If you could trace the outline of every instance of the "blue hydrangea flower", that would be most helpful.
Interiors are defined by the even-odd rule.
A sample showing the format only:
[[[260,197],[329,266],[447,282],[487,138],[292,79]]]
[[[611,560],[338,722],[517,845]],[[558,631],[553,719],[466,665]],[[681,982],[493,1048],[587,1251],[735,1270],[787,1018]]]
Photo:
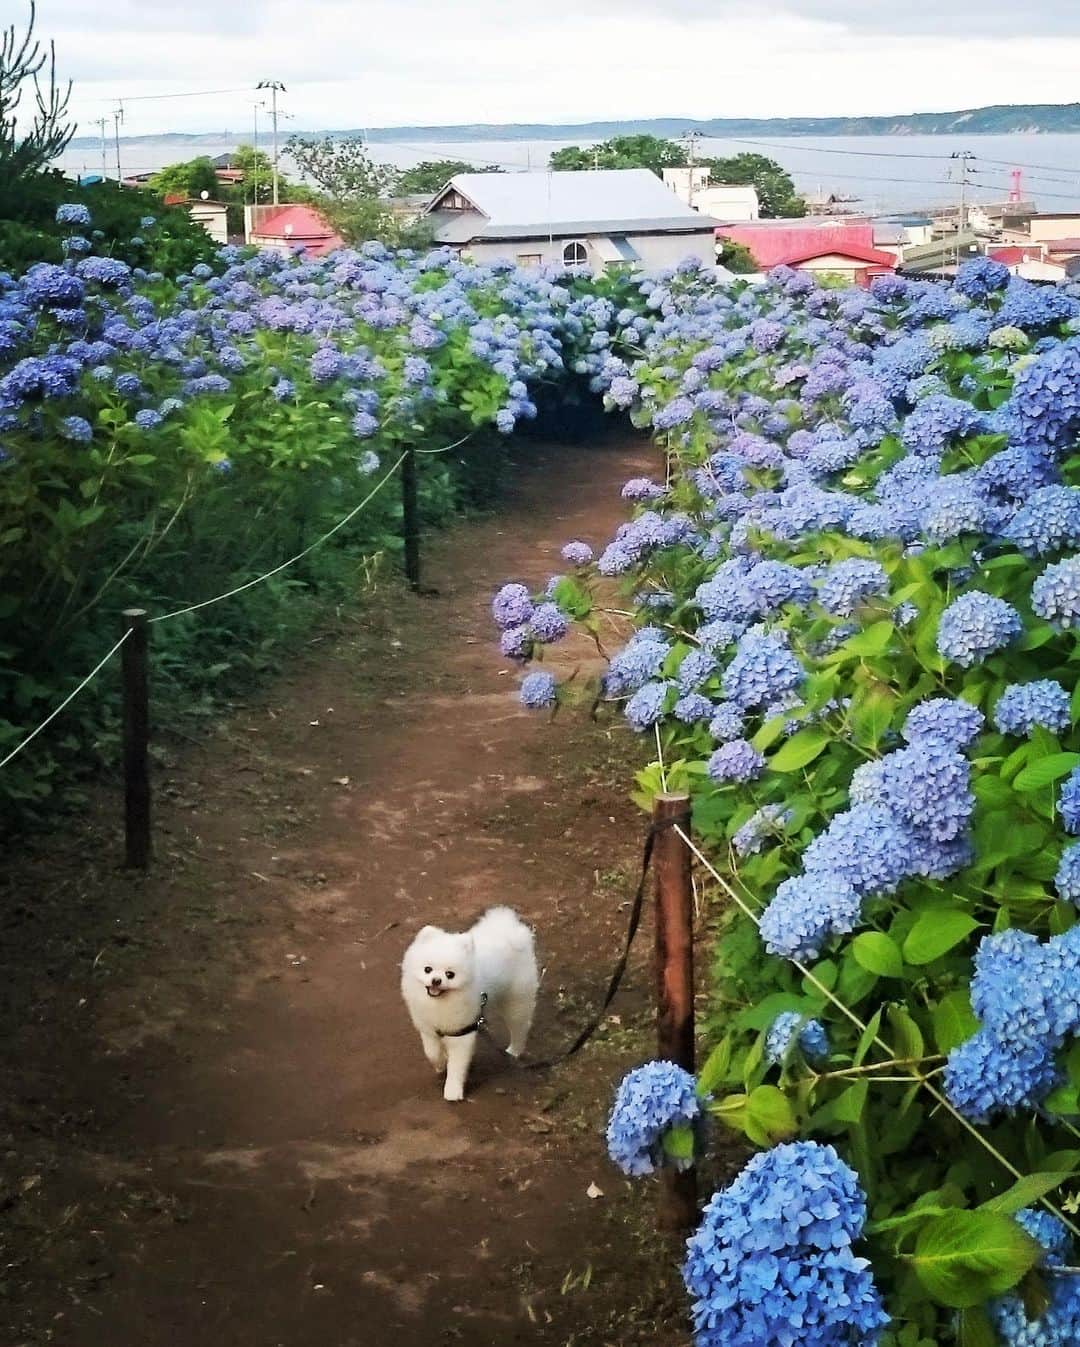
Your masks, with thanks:
[[[1035,726],[1041,726],[1054,733],[1060,733],[1068,729],[1070,722],[1069,695],[1058,681],[1050,679],[1041,679],[1022,684],[1010,684],[1003,691],[994,709],[994,723],[1001,733],[1030,736]]]
[[[797,689],[805,680],[806,672],[799,660],[789,647],[782,632],[763,632],[752,628],[739,639],[735,654],[722,676],[722,687],[726,697],[746,710],[776,702],[783,694]]]
[[[685,693],[695,690],[717,671],[718,665],[716,658],[710,651],[698,648],[690,650],[683,659],[676,673],[676,680],[680,690]]]
[[[933,739],[960,749],[965,747],[982,731],[985,721],[984,715],[978,708],[963,700],[940,697],[925,700],[912,708],[907,717],[902,732],[904,738],[911,744],[924,739]]]
[[[1074,556],[1046,567],[1044,571],[1035,581],[1032,588],[1032,608],[1037,615],[1061,628],[1068,629],[1080,623],[1080,556]]]
[[[760,920],[760,933],[768,953],[803,962],[815,960],[826,942],[833,935],[850,933],[859,924],[861,917],[861,898],[850,883],[841,875],[822,870],[790,878],[780,884]]]
[[[1070,834],[1080,834],[1080,768],[1073,770],[1063,784],[1058,803],[1058,807],[1063,825]]]
[[[1021,507],[1004,528],[1003,535],[1028,555],[1042,556],[1068,548],[1075,548],[1080,542],[1080,488],[1049,484],[1032,491]]]
[[[772,804],[764,806],[753,814],[734,833],[731,840],[732,847],[740,858],[758,853],[770,838],[780,840],[791,817],[791,811],[780,805]]]
[[[765,758],[746,739],[734,739],[721,745],[710,757],[707,764],[707,773],[710,779],[719,783],[734,782],[744,783],[758,778],[764,770]]]
[[[695,1078],[682,1068],[669,1061],[652,1061],[628,1073],[619,1085],[607,1126],[608,1155],[621,1171],[630,1176],[650,1174],[663,1164],[677,1164],[663,1150],[663,1137],[674,1126],[683,1125],[700,1126],[703,1118],[701,1102],[697,1096]]]
[[[677,719],[687,724],[692,724],[708,720],[712,714],[714,705],[708,697],[698,692],[688,692],[679,697],[673,708],[672,713]]]
[[[1005,1043],[991,1031],[982,1030],[950,1052],[944,1076],[944,1090],[952,1105],[969,1120],[986,1124],[995,1113],[1033,1109],[1055,1087],[1056,1079],[1052,1050],[1040,1041],[1024,1041],[1018,1044]]]
[[[860,895],[875,896],[894,892],[902,879],[915,872],[916,860],[913,834],[890,809],[882,805],[870,803],[857,805],[833,816],[827,828],[812,841],[804,852],[803,861],[809,880],[818,874],[840,877]]]
[[[841,1160],[833,1147],[800,1140],[755,1155],[728,1188],[715,1194],[705,1209],[699,1230],[688,1240],[683,1276],[691,1300],[696,1347],[874,1347],[889,1321],[866,1260],[854,1255],[853,1244],[861,1236],[866,1217],[866,1202],[854,1172]]]
[[[93,437],[93,429],[89,422],[81,416],[73,415],[62,419],[59,424],[59,431],[63,438],[77,443],[84,444],[90,443]]]
[[[797,1043],[797,1048],[810,1064],[823,1062],[829,1055],[828,1037],[824,1027],[817,1019],[809,1019],[794,1010],[779,1014],[773,1021],[767,1032],[764,1049],[766,1060],[773,1064],[778,1064],[786,1059],[793,1044]]]
[[[937,637],[937,649],[943,657],[964,667],[968,667],[1007,645],[1022,632],[1023,626],[1020,614],[1006,601],[980,591],[972,591],[959,597],[944,610],[940,622]]]
[[[918,832],[937,842],[953,841],[966,828],[974,807],[974,797],[969,790],[970,764],[955,748],[934,738],[920,738],[906,748],[895,751],[882,760],[881,783],[884,801],[896,816]]]
[[[604,692],[609,696],[619,696],[633,693],[658,674],[670,650],[668,642],[651,637],[642,638],[640,632],[638,638],[634,639],[611,659],[603,680]]]
[[[745,723],[744,713],[738,705],[732,702],[720,702],[715,704],[708,728],[713,738],[720,742],[735,740],[742,736]]]
[[[672,686],[668,681],[648,682],[638,689],[626,704],[624,714],[627,720],[634,729],[640,732],[650,729],[661,719],[668,690]]]
[[[557,605],[551,602],[546,602],[536,606],[529,619],[530,631],[536,640],[543,643],[553,643],[563,638],[568,630],[568,621]]]
[[[517,626],[528,622],[533,615],[534,607],[529,591],[524,585],[512,583],[503,586],[496,594],[492,602],[492,614],[495,621],[502,628]]]
[[[1063,852],[1055,877],[1055,885],[1061,898],[1080,904],[1080,843],[1074,843]]]
[[[57,207],[55,215],[56,224],[88,228],[91,224],[91,215],[89,209],[84,203],[64,203]]]
[[[555,678],[547,672],[538,671],[529,674],[523,679],[520,690],[520,700],[522,705],[529,709],[546,709],[556,704],[557,696],[557,684]]]
[[[576,566],[584,566],[593,560],[593,549],[587,544],[580,541],[571,541],[564,545],[561,551],[561,556],[570,564]]]
[[[849,558],[830,566],[822,583],[819,593],[819,601],[827,611],[840,616],[849,616],[872,596],[886,593],[888,589],[888,578],[880,563],[864,558]]]

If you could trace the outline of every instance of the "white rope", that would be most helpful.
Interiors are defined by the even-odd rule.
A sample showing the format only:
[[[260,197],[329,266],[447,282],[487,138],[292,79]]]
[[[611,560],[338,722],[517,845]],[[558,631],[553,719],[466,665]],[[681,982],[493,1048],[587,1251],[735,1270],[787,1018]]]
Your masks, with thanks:
[[[50,724],[84,689],[127,640],[131,632],[129,627],[120,638],[92,670],[68,696],[15,748],[8,753],[0,762],[0,768],[4,767]]]
[[[323,535],[299,553],[267,572],[228,591],[206,600],[183,607],[150,619],[151,623],[161,622],[205,608],[247,590],[281,572],[306,556],[351,521],[374,497],[392,477],[408,454],[405,450],[371,491],[342,519]]]
[[[460,446],[470,439],[476,434],[476,430],[474,429],[453,443],[436,449],[416,448],[412,452],[418,455],[437,455],[448,452]]]

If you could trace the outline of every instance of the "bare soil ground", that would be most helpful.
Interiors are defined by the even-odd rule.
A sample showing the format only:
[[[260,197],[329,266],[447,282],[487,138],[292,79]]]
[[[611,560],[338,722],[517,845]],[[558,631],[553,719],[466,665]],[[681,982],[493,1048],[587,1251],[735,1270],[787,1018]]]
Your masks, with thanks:
[[[203,743],[168,742],[156,779],[155,864],[146,877],[119,869],[118,799],[103,786],[85,820],[12,851],[0,888],[0,1341],[13,1347],[415,1347],[437,1344],[683,1344],[676,1248],[649,1235],[653,1193],[624,1183],[605,1159],[601,1134],[614,1080],[650,1051],[646,929],[625,988],[597,1040],[569,1064],[538,1075],[514,1070],[492,1042],[482,1043],[465,1104],[446,1104],[399,1002],[399,958],[421,924],[464,925],[488,904],[510,902],[536,927],[546,970],[532,1052],[545,1055],[570,1039],[599,996],[618,948],[639,859],[640,821],[624,797],[635,749],[624,732],[569,715],[556,728],[518,709],[515,677],[494,650],[488,598],[509,577],[536,585],[561,568],[557,549],[572,536],[602,544],[622,515],[617,486],[653,466],[648,445],[632,440],[586,449],[552,445],[528,451],[500,512],[431,541],[424,560],[439,594],[415,598],[390,582],[366,597],[255,701],[220,722]],[[596,650],[576,639],[553,652],[556,672],[596,667]]]

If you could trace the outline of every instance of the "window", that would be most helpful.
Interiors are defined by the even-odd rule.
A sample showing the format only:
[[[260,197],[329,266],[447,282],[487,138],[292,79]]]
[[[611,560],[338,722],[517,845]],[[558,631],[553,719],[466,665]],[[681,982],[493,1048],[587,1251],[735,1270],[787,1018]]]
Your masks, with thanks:
[[[522,267],[540,267],[542,263],[542,254],[528,253],[530,254],[517,254],[517,264]]]
[[[586,246],[584,242],[577,240],[566,242],[563,248],[563,262],[567,267],[583,266],[587,265],[588,257]]]

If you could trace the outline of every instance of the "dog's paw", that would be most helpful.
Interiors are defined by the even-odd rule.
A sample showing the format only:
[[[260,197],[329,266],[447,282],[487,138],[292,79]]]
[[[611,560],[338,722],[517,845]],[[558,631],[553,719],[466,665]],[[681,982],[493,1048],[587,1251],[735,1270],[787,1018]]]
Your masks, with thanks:
[[[452,1085],[448,1082],[444,1089],[444,1100],[451,1102],[462,1102],[464,1098],[464,1091],[462,1087]]]
[[[520,1058],[524,1051],[524,1045],[520,1045],[509,1044],[505,1050],[507,1055],[514,1059]]]

